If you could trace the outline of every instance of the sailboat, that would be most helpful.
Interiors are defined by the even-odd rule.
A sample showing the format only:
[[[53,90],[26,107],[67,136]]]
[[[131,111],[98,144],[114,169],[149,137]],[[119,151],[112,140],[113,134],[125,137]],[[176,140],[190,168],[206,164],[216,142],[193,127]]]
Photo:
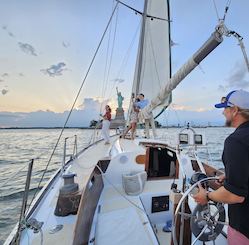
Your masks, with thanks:
[[[6,241],[4,245],[13,244],[94,244],[99,245],[122,244],[199,244],[208,243],[226,244],[227,228],[227,206],[211,202],[205,207],[196,204],[191,195],[199,183],[209,184],[207,188],[216,188],[214,181],[221,172],[201,162],[195,151],[197,147],[205,145],[204,135],[196,133],[192,128],[188,127],[181,130],[176,137],[177,145],[169,145],[164,140],[139,137],[134,140],[120,138],[119,135],[114,136],[110,146],[104,144],[102,140],[95,142],[75,155],[69,162],[65,163],[42,189],[33,201],[30,210],[26,211],[27,195],[23,202],[20,220]],[[222,21],[218,25],[207,41],[201,47],[183,66],[175,75],[171,75],[171,45],[170,30],[169,1],[163,0],[145,0],[143,12],[135,11],[141,14],[142,24],[132,93],[137,94],[146,90],[146,98],[150,99],[150,104],[141,111],[141,118],[148,119],[152,112],[157,115],[161,113],[171,103],[172,97],[171,93],[184,78],[210,53],[223,41],[222,36],[228,31]],[[121,4],[127,7],[123,2],[117,0],[117,5]],[[29,180],[25,186],[28,191]],[[30,168],[30,173],[32,168],[32,162]]]

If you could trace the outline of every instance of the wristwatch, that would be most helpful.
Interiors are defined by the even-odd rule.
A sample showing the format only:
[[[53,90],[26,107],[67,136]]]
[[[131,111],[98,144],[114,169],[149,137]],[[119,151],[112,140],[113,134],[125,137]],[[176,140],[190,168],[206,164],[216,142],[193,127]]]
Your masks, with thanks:
[[[206,192],[206,198],[207,202],[212,200],[209,198],[209,193],[211,192]]]

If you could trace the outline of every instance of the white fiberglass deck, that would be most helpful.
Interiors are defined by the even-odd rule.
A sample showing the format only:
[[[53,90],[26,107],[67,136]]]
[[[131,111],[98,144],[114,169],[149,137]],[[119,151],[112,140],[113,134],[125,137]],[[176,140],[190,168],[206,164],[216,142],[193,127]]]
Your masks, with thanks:
[[[108,187],[104,189],[99,203],[100,209],[99,213],[97,215],[97,223],[95,240],[97,245],[111,244],[120,244],[124,245],[137,244],[159,244],[162,242],[166,244],[170,244],[171,237],[171,233],[162,232],[162,229],[166,222],[167,216],[157,213],[149,220],[148,215],[147,217],[148,210],[151,210],[151,199],[146,197],[156,196],[168,194],[170,189],[171,181],[167,180],[160,180],[156,181],[147,181],[144,190],[140,195],[134,196],[130,196],[126,195],[121,185],[113,187],[109,185]],[[165,220],[161,221],[163,223],[152,223],[160,216],[164,217]],[[158,243],[158,237],[160,241]]]
[[[22,233],[21,242],[20,244],[41,244],[41,240],[43,237],[43,244],[51,244],[55,245],[57,244],[64,245],[72,244],[74,232],[74,228],[77,216],[78,215],[71,215],[64,217],[58,217],[53,214],[55,209],[59,191],[59,189],[63,183],[63,179],[59,177],[53,184],[49,191],[46,194],[42,201],[38,206],[37,210],[31,217],[36,219],[41,222],[44,222],[42,229],[43,236],[41,238],[41,233],[33,233],[33,230],[27,229]],[[90,175],[98,161],[105,158],[109,156],[110,148],[111,144],[109,145],[105,145],[104,142],[100,142],[91,147],[89,147],[79,158],[74,161],[72,165],[68,170],[77,174],[75,182],[79,184],[80,191],[87,182]],[[59,231],[51,235],[51,229],[55,228],[58,225],[63,225],[63,228]],[[111,140],[116,141],[116,137]],[[6,244],[8,244],[8,240],[6,240]]]

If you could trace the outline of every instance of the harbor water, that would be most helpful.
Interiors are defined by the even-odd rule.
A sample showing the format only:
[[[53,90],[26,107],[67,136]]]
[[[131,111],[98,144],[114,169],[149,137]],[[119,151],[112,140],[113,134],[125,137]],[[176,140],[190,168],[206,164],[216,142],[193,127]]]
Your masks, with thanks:
[[[34,164],[32,173],[32,177],[29,195],[29,203],[35,193],[46,166],[47,170],[41,185],[43,186],[61,165],[63,158],[63,153],[65,138],[67,138],[67,147],[66,151],[68,160],[73,151],[75,139],[75,135],[77,135],[77,145],[78,151],[87,146],[93,137],[101,137],[99,131],[95,132],[91,129],[66,129],[63,134],[55,151],[54,148],[61,131],[60,129],[1,129],[0,132],[0,244],[3,244],[8,235],[14,227],[19,218],[27,171],[30,160],[34,158]],[[221,157],[224,140],[234,129],[219,127],[211,127],[209,128],[196,128],[195,132],[204,132],[207,140],[207,147],[200,149],[198,154],[201,159],[207,159],[209,164],[219,168],[223,168]],[[179,132],[179,128],[164,128],[158,130],[158,135],[170,143],[174,144],[176,134]],[[53,150],[54,153],[51,159]]]

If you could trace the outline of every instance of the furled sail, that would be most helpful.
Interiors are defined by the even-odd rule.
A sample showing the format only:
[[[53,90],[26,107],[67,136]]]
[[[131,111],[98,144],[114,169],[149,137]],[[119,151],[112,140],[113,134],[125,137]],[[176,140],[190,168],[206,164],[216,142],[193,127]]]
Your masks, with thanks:
[[[139,46],[134,77],[132,92],[135,94],[143,93],[148,100],[151,101],[165,85],[165,81],[169,81],[171,74],[170,33],[169,10],[169,5],[168,0],[145,0],[142,28],[141,29]],[[161,102],[161,108],[158,108],[158,113],[164,107],[168,105],[171,101],[171,94]],[[157,112],[153,114],[156,116]]]

